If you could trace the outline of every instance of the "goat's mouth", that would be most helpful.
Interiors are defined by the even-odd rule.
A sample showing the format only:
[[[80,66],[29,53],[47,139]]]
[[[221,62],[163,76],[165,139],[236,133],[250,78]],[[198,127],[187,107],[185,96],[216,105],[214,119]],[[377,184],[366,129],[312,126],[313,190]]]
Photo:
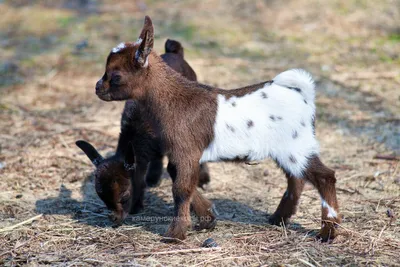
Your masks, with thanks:
[[[96,91],[96,94],[101,100],[106,101],[111,101],[112,99],[109,91]]]
[[[117,212],[119,211],[111,211],[113,212],[109,215],[109,219],[113,222],[113,227],[120,227],[127,216],[129,214],[123,211]]]

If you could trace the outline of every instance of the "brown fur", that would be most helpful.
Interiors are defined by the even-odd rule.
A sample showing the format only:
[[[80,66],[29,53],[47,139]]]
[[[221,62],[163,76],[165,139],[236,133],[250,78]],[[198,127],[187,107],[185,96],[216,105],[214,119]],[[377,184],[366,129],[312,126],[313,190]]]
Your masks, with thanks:
[[[88,156],[97,167],[94,173],[95,177],[96,190],[99,196],[112,212],[111,219],[117,224],[121,224],[128,213],[136,213],[143,209],[143,198],[146,185],[153,186],[158,185],[162,174],[162,164],[163,152],[160,138],[159,137],[160,133],[146,116],[146,111],[136,102],[132,100],[127,100],[122,114],[121,123],[121,131],[116,152],[114,156],[104,159],[100,155],[93,146],[84,141],[78,141],[77,144]],[[196,74],[187,62],[183,59],[183,48],[179,42],[172,40],[168,40],[169,47],[173,43],[175,47],[179,47],[182,50],[179,55],[170,49],[165,52],[161,57],[167,65],[176,71],[182,73],[188,80],[196,80]],[[197,186],[202,188],[209,183],[210,179],[206,164],[200,165],[200,178]],[[136,152],[132,152],[131,143]]]
[[[309,164],[305,173],[304,179],[294,177],[289,174],[285,174],[288,180],[288,187],[275,213],[270,217],[269,222],[275,225],[279,225],[282,223],[287,224],[289,218],[294,214],[295,214],[299,199],[304,187],[306,181],[307,181],[314,185],[318,191],[320,195],[330,206],[334,208],[337,213],[339,212],[339,208],[336,197],[336,191],[335,186],[336,180],[334,171],[324,165],[316,155],[310,159]],[[340,224],[341,220],[340,216],[337,218],[327,218],[328,211],[326,208],[322,208],[321,216],[322,222],[322,227],[318,236],[321,240],[326,241],[333,239],[336,235],[335,229],[338,224]]]
[[[311,183],[318,191],[320,195],[338,214],[337,218],[327,218],[328,210],[322,207],[322,213],[321,217],[322,221],[322,226],[320,231],[319,236],[323,241],[327,241],[336,237],[337,233],[336,234],[335,229],[341,222],[341,217],[339,214],[339,206],[337,201],[335,184],[336,184],[335,172],[324,165],[318,157],[314,157],[310,159],[309,165],[306,172],[305,179]]]
[[[162,130],[163,143],[171,163],[175,165],[177,174],[172,187],[175,204],[174,219],[166,233],[167,237],[183,239],[190,224],[189,208],[191,201],[198,214],[204,214],[211,209],[211,203],[207,203],[204,198],[199,196],[195,186],[198,180],[199,161],[204,150],[214,138],[213,131],[217,109],[217,95],[221,94],[228,98],[232,96],[242,96],[261,88],[266,82],[232,90],[225,90],[212,87],[188,80],[170,69],[154,51],[142,49],[152,47],[143,41],[140,45],[134,44],[129,44],[117,54],[111,54],[108,59],[105,76],[97,83],[96,92],[100,99],[107,101],[122,100],[131,98],[140,101],[154,121]],[[322,164],[317,156],[309,160],[310,162],[304,178],[316,187],[329,205],[338,210],[334,185],[335,180],[333,172]],[[273,222],[287,219],[294,213],[303,185],[294,180],[302,177],[292,177],[288,173],[288,193],[293,195],[293,200],[283,199],[274,217]],[[333,224],[337,222],[324,222],[321,231],[321,238],[325,241],[335,236]],[[109,78],[114,72],[123,75],[124,84],[123,88],[109,85]],[[150,18],[146,16],[145,23],[141,36],[153,36],[153,28]],[[203,228],[211,228],[216,223],[212,221],[204,224]],[[323,208],[322,215],[323,220],[327,218],[327,212]],[[269,98],[266,94],[259,97]],[[281,119],[280,116],[272,119]]]

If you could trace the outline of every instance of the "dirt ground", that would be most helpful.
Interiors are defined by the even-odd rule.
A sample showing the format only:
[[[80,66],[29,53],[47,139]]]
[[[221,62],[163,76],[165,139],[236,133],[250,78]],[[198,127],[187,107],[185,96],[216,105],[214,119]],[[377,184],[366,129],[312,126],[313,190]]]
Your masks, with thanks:
[[[188,1],[34,0],[6,0],[0,3],[0,264],[6,266],[35,265],[88,266],[168,265],[333,266],[400,266],[400,179],[400,160],[373,159],[377,155],[400,155],[400,4],[399,0],[372,1],[362,0],[230,1],[224,0]],[[289,224],[283,227],[272,226],[267,223],[268,216],[274,212],[287,186],[284,176],[271,160],[255,166],[226,163],[210,164],[211,185],[204,195],[213,201],[218,212],[218,225],[212,232],[190,232],[188,238],[180,244],[164,244],[159,241],[172,216],[171,181],[166,173],[161,185],[146,192],[145,212],[129,217],[121,228],[112,228],[107,216],[108,212],[94,191],[92,172],[94,168],[86,157],[73,143],[79,139],[90,141],[106,156],[116,148],[122,103],[100,101],[94,94],[94,84],[102,75],[107,54],[119,41],[136,41],[145,14],[149,14],[155,24],[155,50],[162,53],[165,40],[171,38],[181,41],[185,48],[185,56],[197,73],[201,82],[227,88],[233,88],[270,79],[279,72],[289,68],[302,67],[311,72],[317,81],[317,112],[316,133],[321,145],[321,156],[324,162],[336,171],[338,195],[343,220],[338,238],[331,244],[324,244],[314,240],[320,225],[320,198],[310,185],[303,193],[298,211]],[[201,244],[208,238],[213,238],[218,245],[217,249],[202,249]]]

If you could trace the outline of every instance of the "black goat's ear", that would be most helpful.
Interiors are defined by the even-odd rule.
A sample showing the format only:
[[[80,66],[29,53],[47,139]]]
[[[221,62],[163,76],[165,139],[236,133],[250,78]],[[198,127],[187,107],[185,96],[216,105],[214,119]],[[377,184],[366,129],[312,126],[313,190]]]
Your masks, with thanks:
[[[175,40],[167,39],[167,40],[165,44],[165,53],[172,53],[180,55],[183,57],[184,56],[184,52],[183,47],[180,42],[179,42]]]
[[[87,142],[82,140],[78,140],[75,144],[84,152],[95,166],[97,166],[104,160],[103,158],[98,152],[91,144]]]
[[[143,28],[138,40],[137,43],[140,43],[138,48],[135,54],[135,60],[134,58],[135,63],[141,67],[146,68],[148,65],[148,57],[153,48],[154,40],[154,28],[151,20],[149,16],[145,16],[145,19]]]
[[[125,157],[124,166],[127,171],[134,170],[136,167],[136,157],[135,152],[133,146],[131,142],[129,142]]]

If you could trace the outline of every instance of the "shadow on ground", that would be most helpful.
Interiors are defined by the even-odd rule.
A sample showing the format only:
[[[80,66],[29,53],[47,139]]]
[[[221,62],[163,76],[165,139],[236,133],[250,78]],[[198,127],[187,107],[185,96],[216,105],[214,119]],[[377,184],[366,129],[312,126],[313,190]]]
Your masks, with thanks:
[[[72,198],[72,191],[63,184],[61,184],[58,197],[53,197],[37,200],[35,206],[35,212],[47,215],[69,215],[75,220],[83,224],[99,227],[113,227],[113,223],[108,218],[109,211],[96,195],[93,182],[93,176],[89,175],[84,181],[81,187],[81,191],[84,199],[81,201]],[[142,226],[144,230],[157,234],[163,234],[171,221],[173,212],[173,204],[165,201],[155,193],[147,191],[145,197],[145,209],[140,213],[128,216],[124,223],[126,225]],[[243,203],[229,199],[211,199],[215,207],[215,211],[218,221],[225,222],[232,222],[244,224],[263,226],[267,226],[269,214],[265,212],[251,207]],[[297,223],[290,223],[289,228],[302,232],[310,232]],[[192,214],[193,226],[197,222],[197,218]]]

